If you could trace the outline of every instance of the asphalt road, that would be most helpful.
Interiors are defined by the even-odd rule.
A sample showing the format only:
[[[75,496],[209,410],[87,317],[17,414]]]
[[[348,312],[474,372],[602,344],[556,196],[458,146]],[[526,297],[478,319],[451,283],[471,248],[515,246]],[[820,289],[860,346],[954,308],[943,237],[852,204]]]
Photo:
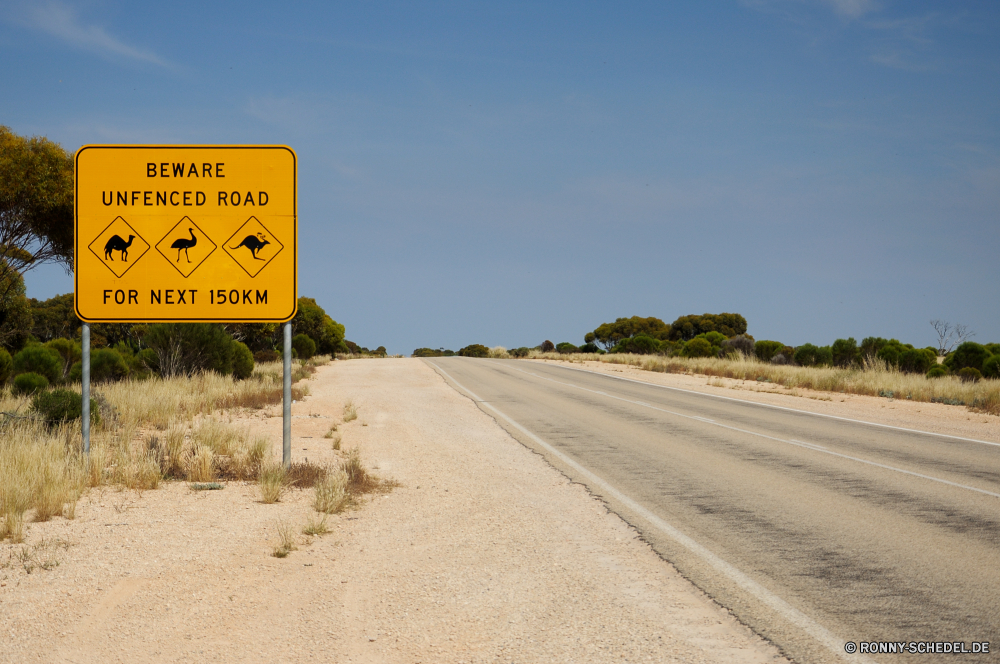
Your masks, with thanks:
[[[662,557],[723,606],[798,662],[876,661],[881,662],[1000,661],[1000,449],[998,445],[893,429],[645,384],[535,362],[436,357],[428,362],[526,445],[544,455],[555,466],[605,500],[610,508],[635,527]],[[991,642],[989,655],[893,654],[847,656],[846,642],[965,642]]]

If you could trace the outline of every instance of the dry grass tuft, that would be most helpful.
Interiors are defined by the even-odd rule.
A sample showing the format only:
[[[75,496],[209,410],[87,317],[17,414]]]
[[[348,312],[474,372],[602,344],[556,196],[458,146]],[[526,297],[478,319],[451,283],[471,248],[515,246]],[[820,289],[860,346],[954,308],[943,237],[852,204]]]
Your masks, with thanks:
[[[36,570],[43,570],[47,571],[55,568],[60,564],[59,551],[68,550],[70,544],[67,540],[59,538],[44,539],[33,545],[26,545],[10,550],[7,561],[0,567],[9,568],[15,565],[22,567],[26,573],[30,574]]]
[[[343,422],[346,423],[357,419],[357,408],[351,400],[345,403],[343,410]]]
[[[259,484],[261,491],[261,499],[264,504],[272,504],[278,502],[287,489],[287,484],[286,480],[287,476],[286,470],[281,463],[267,463],[260,466],[259,479]]]
[[[331,441],[332,449],[339,451],[341,448],[342,437],[340,433],[336,433],[326,437],[333,439]]]
[[[321,518],[317,519],[315,516],[311,515],[307,518],[307,523],[303,526],[302,533],[309,536],[320,536],[331,532],[327,523],[327,516],[325,513]]]
[[[283,521],[279,521],[276,525],[279,541],[272,551],[273,556],[279,558],[287,557],[291,551],[297,550],[294,530],[291,525]]]
[[[489,349],[489,357],[496,359],[509,359],[510,356],[506,348],[502,346],[497,346]]]
[[[350,497],[348,493],[348,475],[341,470],[327,473],[323,480],[315,485],[314,508],[319,512],[327,514],[335,514],[341,512],[350,503]]]
[[[215,456],[211,448],[205,445],[199,445],[187,456],[186,471],[186,479],[190,482],[198,482],[203,483],[212,482],[215,478]]]

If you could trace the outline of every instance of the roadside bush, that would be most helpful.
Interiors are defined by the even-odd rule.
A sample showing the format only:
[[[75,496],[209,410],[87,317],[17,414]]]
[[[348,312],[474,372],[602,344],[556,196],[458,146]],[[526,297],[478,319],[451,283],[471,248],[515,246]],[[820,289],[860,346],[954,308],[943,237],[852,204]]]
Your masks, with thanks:
[[[82,415],[82,395],[71,390],[57,389],[56,390],[36,392],[32,400],[31,409],[42,417],[50,425],[54,425],[62,422],[80,419]],[[90,399],[90,416],[93,423],[99,422],[99,409],[95,399]]]
[[[724,354],[729,355],[741,354],[748,357],[755,355],[755,343],[750,337],[741,334],[728,339],[722,342],[721,346]]]
[[[933,350],[923,349],[906,349],[900,356],[899,368],[904,372],[913,373],[926,373],[931,367],[936,365],[936,354]]]
[[[556,351],[563,354],[570,353],[575,353],[579,351],[578,347],[573,344],[569,342],[563,342],[556,344]]]
[[[549,340],[545,340],[538,348],[541,352],[554,352],[555,348],[554,344]]]
[[[253,355],[246,344],[238,342],[234,342],[233,353],[233,374],[234,378],[241,380],[247,379],[252,375],[254,367],[254,360]]]
[[[44,376],[48,383],[54,383],[62,379],[62,361],[58,352],[40,345],[33,345],[23,349],[13,357],[13,370],[15,374],[35,373]]]
[[[30,395],[40,390],[44,390],[49,386],[49,382],[45,376],[31,372],[20,374],[14,378],[13,384],[11,392],[15,395]]]
[[[764,362],[770,362],[777,354],[781,353],[784,348],[784,344],[778,341],[766,340],[760,340],[755,342],[754,347],[754,353],[758,359]]]
[[[927,378],[936,378],[946,376],[949,374],[948,369],[944,366],[940,364],[935,364],[925,374]]]
[[[91,368],[90,375],[91,381],[97,383],[118,381],[128,376],[129,370],[125,360],[119,352],[113,349],[94,349],[90,356]]]
[[[982,373],[984,377],[993,378],[1000,378],[1000,355],[993,355],[984,362]]]
[[[946,358],[945,363],[950,367],[953,372],[960,372],[961,369],[968,367],[973,368],[981,372],[984,367],[985,361],[989,359],[991,355],[988,349],[983,345],[973,342],[967,341],[958,346],[953,353]]]
[[[962,382],[977,382],[982,379],[982,375],[980,371],[973,367],[964,367],[956,373]]]
[[[578,351],[581,353],[590,353],[603,354],[605,351],[599,348],[594,342],[589,342],[579,347]]]
[[[801,366],[820,366],[827,365],[832,363],[832,351],[829,346],[823,347],[818,347],[810,343],[806,343],[796,349],[793,356],[795,362]]]
[[[838,339],[831,345],[832,365],[839,367],[849,367],[859,362],[860,357],[860,351],[854,338],[851,337],[847,339]]]
[[[73,364],[81,359],[82,355],[82,347],[80,343],[69,339],[61,338],[57,338],[46,343],[45,347],[55,351],[60,355],[62,362],[62,377],[65,378],[68,376]]]
[[[485,358],[489,357],[490,349],[481,344],[472,344],[459,350],[457,355],[467,357]]]
[[[792,356],[784,352],[780,352],[772,357],[770,361],[771,364],[780,365],[788,365],[793,363]]]
[[[529,349],[526,347],[520,347],[508,351],[510,356],[516,358],[520,358],[527,357],[529,353]]]
[[[438,357],[443,356],[443,352],[439,350],[428,348],[418,348],[413,351],[410,357]]]
[[[201,323],[166,323],[150,325],[144,337],[144,343],[156,353],[158,366],[162,376],[167,377],[182,375],[192,375],[200,371],[211,371],[228,376],[232,371],[234,341],[221,325]]]
[[[644,334],[640,334],[633,337],[623,339],[609,352],[616,353],[628,353],[646,355],[659,353],[661,344],[657,339]]]
[[[696,337],[685,343],[682,353],[684,357],[694,358],[701,357],[711,357],[717,355],[711,343],[703,337]]]
[[[304,359],[311,358],[316,352],[316,342],[306,334],[298,334],[293,337],[292,342],[292,347],[297,353],[299,358]]]
[[[152,372],[159,373],[159,367],[158,358],[156,352],[149,348],[144,348],[135,355],[138,364]]]
[[[4,385],[9,379],[13,370],[13,360],[9,353],[4,349],[0,347],[0,386]]]
[[[265,363],[281,361],[282,357],[278,351],[272,350],[260,350],[253,353],[253,359],[255,363]]]

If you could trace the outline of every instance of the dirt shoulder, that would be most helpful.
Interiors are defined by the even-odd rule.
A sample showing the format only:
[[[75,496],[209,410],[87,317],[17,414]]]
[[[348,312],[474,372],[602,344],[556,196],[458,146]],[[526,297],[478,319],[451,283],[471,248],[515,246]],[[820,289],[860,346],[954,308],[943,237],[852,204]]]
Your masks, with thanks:
[[[0,544],[0,662],[421,662],[574,661],[783,662],[776,652],[686,582],[604,506],[506,434],[494,421],[418,359],[340,361],[322,368],[308,383],[311,395],[293,406],[293,458],[325,463],[337,458],[324,432],[338,422],[344,448],[359,447],[365,463],[400,486],[328,521],[332,532],[322,537],[299,536],[299,549],[283,560],[271,556],[278,520],[301,527],[312,514],[311,491],[291,491],[279,504],[261,504],[257,487],[231,482],[221,491],[192,491],[182,482],[140,494],[110,490],[92,492],[80,502],[76,518],[29,525],[27,542],[37,561],[59,561],[52,569],[26,572],[22,545]],[[268,434],[280,459],[281,429],[280,408],[232,420]],[[340,425],[343,405],[349,398],[358,406],[358,420]]]
[[[574,362],[555,360],[523,360],[531,362],[540,362],[601,373],[633,380],[709,394],[893,426],[995,442],[1000,442],[1000,416],[971,412],[967,407],[922,402],[785,387],[770,383],[692,374],[658,373],[627,365],[610,364],[597,361]]]

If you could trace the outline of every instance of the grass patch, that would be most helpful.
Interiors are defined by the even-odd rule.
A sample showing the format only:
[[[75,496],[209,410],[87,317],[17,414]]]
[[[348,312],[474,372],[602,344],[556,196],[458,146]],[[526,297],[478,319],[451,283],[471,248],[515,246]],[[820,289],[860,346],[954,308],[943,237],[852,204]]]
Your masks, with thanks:
[[[315,492],[313,506],[316,511],[326,514],[335,514],[344,510],[350,502],[350,497],[348,493],[348,476],[342,471],[328,472],[324,479],[315,485]]]
[[[261,466],[258,481],[261,492],[261,501],[266,504],[272,504],[278,502],[287,489],[287,471],[281,463],[269,463]]]
[[[189,488],[194,491],[219,490],[224,489],[224,485],[220,483],[216,482],[211,482],[207,483],[192,483]]]
[[[343,422],[346,423],[357,419],[358,415],[357,412],[357,408],[351,400],[345,403],[343,410]]]
[[[774,384],[785,387],[870,396],[892,393],[897,399],[963,405],[976,412],[1000,415],[1000,380],[991,379],[965,383],[955,376],[928,378],[922,374],[912,374],[896,371],[878,359],[867,363],[862,367],[845,368],[827,367],[804,367],[772,364],[745,356],[738,358],[691,358],[622,354],[565,354],[532,352],[529,358],[567,361],[577,363],[595,361],[611,364],[633,366],[643,370],[664,373],[692,374]]]
[[[8,560],[1,566],[5,568],[21,567],[26,573],[30,574],[37,570],[47,571],[56,568],[61,562],[59,555],[60,551],[68,550],[71,542],[60,538],[44,539],[33,545],[25,545],[11,549],[8,555]]]
[[[283,521],[279,521],[276,526],[278,538],[278,543],[273,549],[272,554],[274,557],[281,558],[287,557],[291,551],[297,550],[294,530],[291,525]]]
[[[309,536],[320,536],[331,532],[327,523],[327,515],[323,514],[322,518],[317,518],[312,515],[309,516],[305,525],[303,526],[302,533]]]

